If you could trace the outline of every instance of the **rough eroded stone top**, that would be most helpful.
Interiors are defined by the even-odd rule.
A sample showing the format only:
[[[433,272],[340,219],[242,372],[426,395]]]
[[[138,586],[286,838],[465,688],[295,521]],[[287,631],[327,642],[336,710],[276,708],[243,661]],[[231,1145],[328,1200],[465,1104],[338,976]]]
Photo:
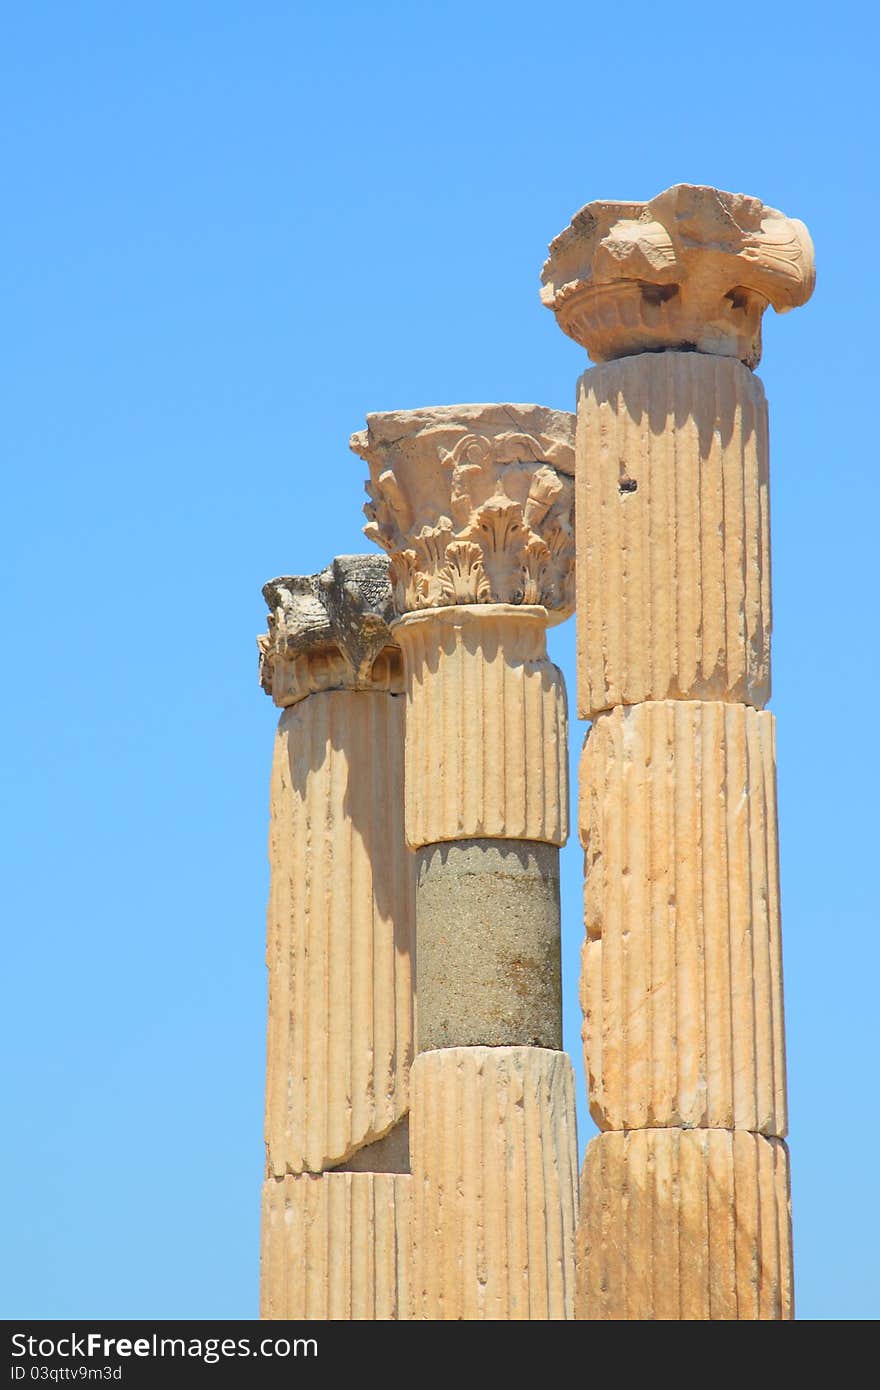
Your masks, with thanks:
[[[262,591],[269,608],[268,631],[257,638],[260,655],[260,683],[278,706],[288,706],[316,691],[330,689],[402,689],[401,655],[387,628],[394,616],[388,562],[384,556],[369,554],[336,557],[321,573],[303,576],[283,576],[267,582]]]
[[[645,203],[598,201],[587,204],[551,243],[542,274],[542,302],[554,312],[562,330],[585,347],[595,362],[646,351],[676,348],[737,357],[753,368],[761,356],[761,318],[769,303],[780,313],[807,302],[815,283],[814,250],[806,226],[752,197],[696,185],[678,184]]]
[[[544,605],[552,622],[568,617],[574,606],[574,528],[573,523],[574,415],[534,405],[492,404],[437,407],[369,415],[366,430],[351,436],[351,448],[369,463],[366,535],[391,554],[390,576],[397,613],[454,604],[495,603]]]

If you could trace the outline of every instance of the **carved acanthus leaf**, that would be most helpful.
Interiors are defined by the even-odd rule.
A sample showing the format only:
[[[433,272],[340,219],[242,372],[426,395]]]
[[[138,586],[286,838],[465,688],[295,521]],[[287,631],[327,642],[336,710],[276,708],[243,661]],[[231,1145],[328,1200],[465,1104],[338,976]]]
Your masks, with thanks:
[[[394,604],[397,611],[406,611],[429,606],[430,602],[429,586],[427,577],[419,563],[419,557],[414,549],[392,552],[389,574],[391,580]]]
[[[527,527],[534,528],[539,526],[554,503],[559,497],[564,486],[561,480],[551,468],[540,468],[535,473],[531,481],[528,498],[524,512],[524,520]]]
[[[491,588],[483,563],[483,554],[480,546],[469,541],[452,541],[447,547],[446,556],[447,563],[438,571],[439,590],[443,603],[450,604],[491,602]]]
[[[523,566],[523,575],[524,603],[530,605],[540,602],[538,595],[551,587],[552,580],[548,581],[548,574],[551,562],[551,551],[547,543],[540,537],[533,534],[524,549]]]

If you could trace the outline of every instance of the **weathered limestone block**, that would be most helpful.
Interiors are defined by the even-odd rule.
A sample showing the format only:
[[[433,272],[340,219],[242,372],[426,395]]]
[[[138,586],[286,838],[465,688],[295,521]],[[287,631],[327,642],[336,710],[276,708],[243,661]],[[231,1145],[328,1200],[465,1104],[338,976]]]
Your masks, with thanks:
[[[404,1320],[410,1317],[411,1178],[407,1175],[379,1173],[329,1173],[266,1180],[263,1187],[261,1270],[261,1317],[265,1319],[322,1320]]]
[[[420,1052],[443,1048],[485,1045],[494,1047],[523,1045],[559,1050],[562,1046],[562,992],[560,942],[559,854],[556,846],[523,840],[466,839],[457,843],[433,844],[417,851],[417,995],[419,1002],[417,1048]]]
[[[582,1220],[578,1234],[578,1318],[589,1320],[777,1320],[793,1318],[792,1254],[788,1150],[784,1142],[741,1131],[647,1129],[603,1134],[589,1143],[582,1178]]]
[[[573,1072],[566,1054],[538,1049],[477,1047],[422,1053],[414,1060],[412,1076],[413,1240],[413,1318],[433,1320],[559,1320],[573,1317],[575,1271],[574,1247],[577,1212],[577,1155]]]
[[[366,431],[351,436],[351,448],[369,463],[366,535],[391,555],[390,576],[397,613],[458,604],[540,605],[547,609],[547,622],[559,622],[574,610],[573,470],[574,416],[534,405],[493,404],[448,406],[368,415]]]
[[[585,851],[585,941],[581,984],[585,1056],[592,1116],[603,1130],[672,1126],[738,1128],[784,1137],[786,1130],[786,1092],[776,815],[774,716],[737,705],[678,701],[619,708],[598,718],[587,736],[581,763],[580,832]]]
[[[578,387],[577,492],[578,709],[585,720],[612,706],[661,699],[722,699],[762,707],[769,698],[771,621],[767,409],[762,383],[737,360],[697,353],[663,352],[630,357],[589,370]]]
[[[815,282],[813,246],[805,226],[750,196],[724,192],[711,187],[678,184],[645,203],[598,201],[585,205],[552,244],[542,275],[542,301],[555,313],[561,329],[585,347],[595,362],[634,353],[672,348],[737,357],[753,368],[761,356],[761,319],[769,303],[781,313],[808,301]]]
[[[412,960],[414,930],[414,860],[404,843],[402,794],[404,700],[387,694],[340,690],[314,694],[284,712],[279,723],[273,767],[270,843],[271,884],[268,923],[269,1009],[266,1109],[267,1166],[269,1175],[317,1171],[342,1163],[359,1147],[379,1139],[406,1114],[413,1033]]]
[[[546,611],[539,607],[464,605],[407,614],[392,625],[393,635],[403,651],[408,703],[406,724],[405,821],[407,841],[411,847],[468,837],[527,839],[562,845],[568,836],[567,706],[562,674],[546,657]]]
[[[401,653],[390,637],[388,626],[394,615],[386,559],[371,554],[338,556],[323,571],[309,576],[282,576],[267,582],[262,591],[270,610],[267,621],[268,632],[258,637],[261,685],[279,707],[288,707],[318,690],[339,689],[399,692],[402,687]]]

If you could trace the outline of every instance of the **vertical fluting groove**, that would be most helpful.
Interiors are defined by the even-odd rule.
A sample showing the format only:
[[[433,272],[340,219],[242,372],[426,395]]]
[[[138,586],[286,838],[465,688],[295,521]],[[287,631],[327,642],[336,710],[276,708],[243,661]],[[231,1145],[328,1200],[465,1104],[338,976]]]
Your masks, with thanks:
[[[695,1023],[692,1030],[699,1039],[699,1049],[692,1058],[692,1071],[689,1078],[688,1097],[691,1107],[705,1111],[708,1107],[708,1036],[716,1027],[712,1014],[717,1008],[716,1001],[709,996],[709,982],[714,950],[725,933],[708,916],[705,897],[706,880],[717,867],[708,833],[706,812],[713,793],[726,797],[726,785],[723,772],[719,781],[717,759],[718,740],[712,717],[717,711],[708,710],[706,718],[696,729],[690,720],[680,720],[682,745],[688,747],[693,757],[693,766],[687,782],[688,792],[694,803],[693,817],[698,829],[699,856],[695,879],[696,909],[694,927],[695,976],[698,982]],[[708,749],[705,736],[707,732],[710,737]],[[675,712],[678,719],[679,710],[676,704]]]
[[[696,437],[693,450],[698,480],[698,537],[700,550],[699,594],[702,641],[701,652],[701,668],[705,679],[711,683],[723,664],[720,635],[724,624],[723,557],[718,553],[723,544],[720,505],[723,494],[723,472],[710,466],[711,451],[716,442],[716,432],[712,426],[717,417],[715,395],[712,380],[706,381],[707,429],[701,431],[699,422],[693,418],[693,390],[692,373],[688,370],[688,402],[691,410],[690,429]],[[735,684],[737,673],[731,672],[728,677],[731,684]],[[706,602],[710,590],[712,601]]]
[[[553,844],[564,844],[568,832],[567,711],[562,674],[546,658],[545,610],[497,605],[461,606],[407,615],[394,628],[404,652],[408,692],[405,757],[406,838],[411,847],[471,837],[528,839]]]
[[[444,820],[451,820],[455,814],[456,793],[459,780],[459,739],[450,739],[450,722],[454,711],[444,701],[439,708],[439,738],[437,746],[443,749],[443,757],[439,760],[443,765],[443,795],[440,802]],[[445,629],[440,635],[440,660],[445,664],[446,633]],[[423,693],[433,692],[436,676],[429,681],[425,680],[422,688]],[[414,719],[407,723],[416,724]]]
[[[378,1064],[352,1048],[352,1059],[360,1064],[354,1069],[352,1102],[360,1095],[366,1111],[374,1111],[385,1093],[382,1083],[382,1072],[387,1065],[392,1049],[387,1039],[383,1039],[383,1027],[376,1028],[375,998],[377,978],[394,978],[393,929],[377,938],[374,932],[364,934],[361,945],[361,966],[363,973],[359,980],[356,951],[352,951],[350,970],[353,1010],[352,1032],[356,1034],[362,1029],[373,1038],[374,1052],[378,1052]],[[365,844],[364,852],[357,861],[358,871],[352,880],[352,892],[356,902],[372,892],[370,855]],[[387,778],[379,786],[374,804],[370,805],[365,796],[366,786],[359,788],[363,819],[373,818],[376,826],[381,828],[383,795],[387,785]],[[374,701],[369,714],[369,741],[386,770],[388,765],[379,728],[379,714]],[[384,1009],[384,1020],[393,1018],[393,1009]],[[387,710],[380,721],[387,732],[388,715]],[[365,1122],[369,1124],[369,1115],[365,1114]]]
[[[768,914],[771,921],[781,921],[778,834],[774,833],[777,825],[776,762],[776,741],[775,720],[770,720],[763,729],[761,767],[762,781],[768,824],[774,831],[767,843],[768,889]],[[786,1105],[787,1089],[784,1007],[784,977],[781,932],[776,932],[770,938],[770,970],[773,981],[778,983],[779,1010],[774,1009],[772,1023],[774,1066],[774,1079],[773,1094],[779,1097],[782,1105]]]
[[[775,1320],[792,1318],[790,1217],[787,1150],[783,1141],[744,1131],[713,1130],[649,1129],[603,1134],[589,1143],[582,1180],[583,1216],[579,1238],[578,1317],[593,1320]]]
[[[656,980],[655,991],[667,990],[670,976],[669,945],[669,930],[662,930],[668,914],[668,870],[666,865],[657,862],[656,844],[668,841],[669,832],[667,825],[668,808],[662,784],[658,789],[659,794],[651,798],[645,818],[645,857],[646,887],[645,924],[661,923],[661,931],[651,928],[646,932],[650,945],[646,984],[649,989]],[[646,1070],[645,1096],[661,1096],[671,1073],[664,1055],[668,1048],[668,1033],[657,1027],[659,1009],[649,1011],[646,1021],[648,1062]],[[663,726],[655,726],[648,750],[647,772],[663,758],[665,740]]]
[[[497,734],[493,737],[489,734],[493,727],[493,722],[497,717],[497,711],[494,706],[493,691],[491,681],[492,673],[486,661],[475,662],[478,673],[479,703],[475,707],[475,711],[482,712],[486,723],[486,736],[482,741],[476,758],[480,769],[480,793],[472,807],[472,815],[478,818],[481,824],[485,822],[487,801],[486,792],[490,769],[497,756]],[[421,834],[427,833],[427,823],[419,828]]]
[[[724,565],[730,576],[729,582],[735,585],[738,604],[727,603],[726,612],[728,626],[727,647],[729,662],[735,658],[744,678],[747,670],[749,638],[746,625],[753,610],[750,601],[750,570],[757,575],[755,545],[756,533],[749,523],[748,494],[755,484],[757,469],[749,476],[742,442],[748,432],[754,433],[747,404],[742,400],[733,400],[724,412],[734,417],[734,439],[741,441],[735,455],[731,449],[731,465],[728,471],[731,479],[730,496],[725,497],[725,515],[733,514],[732,524],[725,531],[728,549]],[[742,537],[741,546],[734,544],[737,533]]]
[[[555,776],[560,789],[561,807],[561,832],[567,840],[570,814],[569,803],[569,785],[568,698],[565,680],[561,677],[557,687],[548,673],[544,678],[546,691],[545,726],[550,730],[548,737],[554,742],[556,750]],[[545,784],[545,802],[548,814],[552,814],[554,806],[553,796],[548,780]],[[558,704],[563,714],[561,723],[553,716]]]
[[[734,1107],[737,1112],[752,1102],[757,1120],[752,1129],[767,1128],[769,1116],[765,1116],[762,1091],[767,1077],[772,1085],[773,1060],[771,1047],[766,1046],[765,1019],[770,1006],[769,998],[762,999],[758,974],[760,948],[755,941],[754,920],[766,919],[766,897],[761,894],[754,875],[753,839],[765,837],[763,823],[758,829],[758,835],[753,838],[752,806],[749,793],[753,779],[751,749],[753,729],[734,716],[725,718],[728,782],[726,802],[730,824],[728,841],[741,844],[742,895],[740,913],[742,939],[740,966],[736,983],[738,997],[734,995],[738,1021],[744,1015],[754,1020],[753,1029],[736,1028],[736,1039],[741,1049],[739,1065],[734,1083]],[[758,1055],[765,1059],[759,1069]]]
[[[510,757],[511,747],[509,726],[511,697],[515,698],[508,671],[499,664],[497,650],[492,640],[493,634],[487,634],[487,639],[482,655],[491,670],[493,689],[493,703],[496,699],[499,712],[496,749],[497,756],[492,765],[493,775],[490,792],[484,812],[484,824],[488,823],[492,808],[496,805],[501,809],[501,817],[506,825],[509,819],[513,819],[513,806],[516,790],[511,784],[513,771]]]
[[[762,1109],[772,1107],[776,1091],[776,1061],[774,1039],[772,954],[773,950],[771,939],[752,932],[753,965],[755,976],[755,1009],[761,1025],[761,1039],[756,1045],[756,1053],[770,1058],[765,1079],[759,1075],[756,1057],[756,1082],[765,1081],[767,1093],[762,1099]],[[755,815],[755,809],[749,797],[747,804],[753,896],[761,902],[764,914],[768,912],[769,899],[767,873],[768,839]],[[769,820],[770,808],[767,803],[761,744],[763,731],[759,728],[749,728],[748,732],[750,783],[755,782],[761,789],[764,812]],[[783,1007],[782,992],[780,983],[780,1012]]]
[[[779,1093],[784,1103],[784,1094],[777,1091],[777,1069],[774,1048],[774,983],[770,965],[773,949],[771,937],[756,932],[752,920],[750,935],[752,962],[754,977],[754,1006],[760,1022],[760,1037],[755,1041],[753,1062],[762,1115],[773,1111]],[[750,794],[746,800],[750,872],[753,900],[761,904],[762,916],[766,917],[770,911],[765,868],[768,856],[769,840],[762,821],[770,822],[771,807],[767,805],[762,749],[762,728],[747,727],[749,766],[749,785],[756,784],[762,793],[753,802]],[[780,977],[778,1007],[781,1016],[783,1010],[782,984]],[[770,1059],[765,1069],[760,1066],[759,1058],[765,1055]],[[772,842],[777,842],[774,815]]]
[[[484,767],[483,759],[472,756],[463,759],[460,793],[457,808],[457,816],[459,823],[464,823],[470,808],[481,804],[481,776]],[[462,696],[464,709],[475,710],[481,707],[483,672],[484,663],[469,661],[462,664]]]
[[[382,1136],[407,1113],[412,1039],[411,955],[413,938],[414,866],[403,841],[402,788],[403,701],[384,693],[335,691],[312,695],[284,713],[279,724],[272,781],[271,886],[268,918],[269,1008],[266,1108],[267,1164],[272,1176],[326,1169],[345,1161],[357,1148]]]
[[[524,764],[526,768],[538,767],[544,770],[544,776],[528,777],[523,792],[521,825],[523,833],[529,823],[546,821],[545,794],[547,781],[555,770],[546,740],[544,727],[545,701],[544,685],[541,672],[536,673],[537,679],[524,666],[520,674],[520,683],[524,687],[531,678],[537,687],[538,698],[535,705],[534,718],[525,718],[525,698],[521,702],[521,720]]]
[[[604,1130],[674,1126],[743,1129],[783,1138],[786,1127],[779,895],[767,879],[777,857],[772,714],[740,705],[693,701],[667,701],[620,708],[598,717],[586,739],[581,764],[581,833],[585,851],[585,916],[587,935],[583,955],[584,1050],[592,1116]]]
[[[446,805],[447,789],[454,753],[439,760],[439,767],[435,758],[433,768],[431,762],[432,751],[426,742],[423,758],[423,777],[410,776],[408,760],[405,764],[404,780],[413,804],[415,816],[418,806],[417,797],[419,785],[428,782],[433,778],[437,778],[440,799],[442,804]],[[413,691],[413,696],[408,708],[414,710],[420,707],[419,702],[425,701],[430,685],[431,678],[428,669],[426,646],[423,633],[416,633],[416,652],[419,663],[417,684]],[[442,721],[439,730],[439,738],[443,739],[444,729]],[[408,717],[407,722],[408,731],[413,721]]]
[[[324,1027],[315,1018],[315,1025],[322,1033],[325,1045],[324,1072],[327,1088],[324,1111],[318,1105],[310,1112],[317,1131],[314,1139],[319,1142],[323,1116],[327,1115],[329,1144],[332,1152],[344,1148],[345,1142],[341,1131],[347,1111],[354,1127],[357,1122],[358,1099],[353,1096],[353,1048],[345,1048],[341,1058],[334,1057],[336,1040],[352,1032],[352,949],[355,932],[352,914],[356,900],[353,879],[360,846],[353,834],[348,854],[337,869],[332,851],[325,878],[328,915],[330,927],[327,945],[329,961],[322,980],[325,996]],[[328,841],[332,833],[333,811],[344,803],[349,782],[348,769],[342,760],[333,757],[328,764],[331,790],[326,806],[326,833]],[[329,747],[337,746],[338,729],[335,709],[330,709]]]
[[[707,631],[707,611],[703,600],[706,578],[703,558],[704,538],[710,506],[709,499],[704,498],[702,488],[704,479],[701,454],[702,446],[699,425],[690,412],[690,381],[688,381],[687,403],[684,429],[678,440],[677,455],[679,463],[687,454],[692,474],[693,498],[694,579],[695,587],[691,602],[691,612],[684,611],[683,618],[689,625],[696,619],[697,639],[695,644],[692,683],[697,684],[706,668],[711,641],[711,631]],[[682,693],[680,680],[675,694]]]
[[[663,546],[654,541],[658,568],[658,587],[662,592],[660,598],[668,603],[665,624],[660,628],[665,638],[666,664],[661,676],[669,682],[680,668],[681,658],[681,642],[679,634],[679,567],[681,547]],[[658,441],[658,447],[661,451],[661,466],[654,481],[654,488],[661,487],[665,505],[657,507],[664,533],[670,535],[677,523],[676,497],[677,479],[675,433],[665,430]],[[683,537],[682,545],[687,546],[687,538]]]
[[[652,470],[644,475],[645,504],[642,508],[635,510],[621,506],[632,518],[634,523],[635,541],[633,548],[634,569],[639,581],[637,595],[637,600],[641,610],[650,614],[654,631],[658,631],[659,609],[657,588],[652,577],[657,566],[657,557],[652,540],[652,526],[651,519],[656,509],[656,497],[655,476]],[[655,685],[658,674],[655,668],[655,658],[660,648],[656,642],[652,645],[643,645],[641,651],[641,678],[650,688]],[[620,494],[620,503],[626,503],[638,494]]]
[[[587,720],[614,706],[670,698],[722,700],[762,707],[769,695],[769,530],[766,524],[767,432],[763,389],[758,379],[736,360],[700,354],[667,352],[624,358],[589,370],[579,384],[577,455],[578,605],[584,616],[578,631],[578,709]]]
[[[718,795],[701,795],[704,836],[702,863],[703,921],[706,942],[706,991],[705,995],[706,1085],[707,1096],[717,1094],[725,1078],[733,1075],[733,975],[731,965],[731,934],[721,926],[730,921],[729,864],[728,840],[723,825],[724,808],[728,796],[724,760],[725,746],[719,730],[719,720],[726,718],[726,706],[706,705],[700,731],[704,769],[703,785],[708,788],[717,783]]]
[[[413,1316],[422,1319],[482,1320],[563,1319],[572,1317],[574,1289],[574,1236],[577,1214],[576,1144],[573,1075],[566,1055],[537,1048],[455,1048],[419,1054],[414,1064],[412,1081],[413,1243]]]
[[[526,740],[525,755],[527,765],[545,766],[546,776],[539,778],[529,778],[525,791],[523,827],[537,819],[546,823],[548,811],[546,796],[548,780],[556,780],[557,769],[554,742],[551,731],[545,728],[546,702],[543,673],[538,672],[541,697],[537,705],[536,716],[533,720],[524,720],[524,732]],[[524,683],[529,676],[524,674]]]
[[[411,1178],[405,1174],[329,1173],[321,1175],[306,1174],[266,1180],[263,1187],[260,1314],[263,1319],[326,1320],[406,1320],[410,1315]]]
[[[761,610],[765,629],[769,637],[772,626],[772,553],[770,543],[769,445],[769,424],[766,403],[761,387],[760,403],[756,408],[756,445],[758,457],[758,480],[761,522],[759,548],[761,556],[766,558],[760,569]],[[771,670],[768,650],[766,669],[766,700],[770,698],[772,686]]]
[[[327,838],[327,822],[331,780],[327,751],[331,747],[326,730],[326,712],[323,699],[317,712],[313,701],[303,709],[309,747],[309,769],[316,769],[315,781],[308,787],[291,785],[290,816],[299,813],[312,831],[308,871],[312,882],[312,913],[301,925],[297,923],[292,929],[302,933],[306,980],[304,998],[312,1007],[306,1007],[302,1014],[308,1049],[303,1077],[308,1079],[308,1098],[304,1087],[296,1085],[297,1078],[289,1077],[288,1082],[295,1108],[294,1132],[303,1134],[299,1147],[305,1150],[302,1154],[288,1154],[286,1141],[274,1167],[276,1172],[297,1171],[297,1158],[304,1159],[316,1149],[332,1148],[332,1132],[336,1127],[336,1116],[329,1113],[327,1068],[330,1037],[328,988],[332,947],[332,918],[326,874],[327,865],[324,848]],[[311,925],[323,918],[327,921],[326,964],[311,946]],[[319,1162],[302,1165],[316,1170],[325,1166],[326,1158],[322,1156]],[[328,1131],[328,1145],[321,1145],[318,1141],[325,1124]],[[291,1007],[291,1026],[296,1027],[296,1011]],[[283,1139],[288,1141],[288,1124],[284,1122]],[[291,836],[296,837],[299,825],[291,825]],[[320,1011],[313,1008],[314,1000],[319,1000]],[[294,773],[288,768],[288,775],[292,784]],[[301,804],[308,799],[308,809]]]
[[[366,1015],[376,1047],[377,1060],[366,1076],[365,1088],[373,1105],[387,1094],[389,1069],[394,1065],[394,1029],[396,1009],[386,1009],[384,1001],[378,998],[375,983],[377,976],[385,978],[392,976],[396,965],[394,930],[383,937],[370,939],[368,998],[366,1002]],[[388,741],[390,720],[378,718],[378,710],[374,707],[371,717],[370,737],[378,759],[391,772],[393,766]],[[387,836],[387,784],[380,788],[374,805],[368,808],[376,823],[379,842],[389,844],[385,854],[390,857],[394,853]],[[398,792],[402,794],[402,785],[398,783]]]

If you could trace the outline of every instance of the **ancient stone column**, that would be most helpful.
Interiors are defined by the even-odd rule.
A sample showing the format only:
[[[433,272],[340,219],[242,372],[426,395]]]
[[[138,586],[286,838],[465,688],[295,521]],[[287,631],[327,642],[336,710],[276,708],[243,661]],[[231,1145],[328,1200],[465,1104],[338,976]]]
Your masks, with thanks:
[[[412,1058],[414,867],[403,833],[403,686],[401,652],[390,636],[391,590],[384,556],[340,556],[318,575],[274,579],[262,590],[270,609],[268,634],[260,638],[262,686],[283,710],[276,735],[270,806],[268,945],[269,990],[266,1107],[266,1175],[263,1192],[261,1316],[271,1318],[405,1318],[409,1316],[409,1076]]]
[[[576,1137],[571,1065],[562,1048],[558,853],[567,836],[567,713],[562,675],[546,658],[546,626],[571,614],[573,599],[573,416],[535,406],[493,405],[448,407],[369,416],[367,431],[352,437],[352,448],[370,464],[367,535],[389,552],[396,618],[391,630],[403,653],[406,691],[405,830],[416,864],[417,1053],[412,1072],[413,1316],[425,1319],[559,1319],[573,1316]]]
[[[592,722],[580,766],[580,835],[585,850],[584,1045],[591,1113],[604,1132],[589,1145],[582,1178],[578,1262],[578,1317],[592,1319],[788,1318],[793,1315],[773,716],[763,708],[770,694],[770,580],[767,413],[763,389],[753,370],[759,359],[761,318],[769,303],[784,312],[809,298],[815,273],[807,229],[753,198],[680,184],[645,204],[594,202],[551,244],[542,297],[563,329],[598,363],[579,380],[576,436],[578,713]]]

